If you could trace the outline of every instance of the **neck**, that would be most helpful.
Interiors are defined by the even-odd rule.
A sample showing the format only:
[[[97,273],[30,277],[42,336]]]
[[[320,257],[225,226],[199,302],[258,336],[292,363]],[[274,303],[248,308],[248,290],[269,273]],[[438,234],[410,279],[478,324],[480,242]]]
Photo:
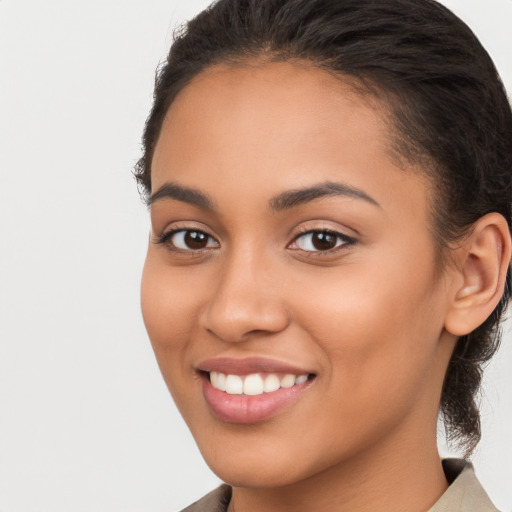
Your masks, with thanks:
[[[321,512],[364,512],[378,510],[382,512],[427,512],[446,490],[448,486],[437,450],[435,436],[429,440],[418,443],[416,439],[407,440],[402,437],[399,444],[392,443],[393,450],[371,448],[366,453],[345,461],[309,478],[284,487],[259,489],[249,488],[234,488],[229,511],[241,512],[298,512],[314,510]]]

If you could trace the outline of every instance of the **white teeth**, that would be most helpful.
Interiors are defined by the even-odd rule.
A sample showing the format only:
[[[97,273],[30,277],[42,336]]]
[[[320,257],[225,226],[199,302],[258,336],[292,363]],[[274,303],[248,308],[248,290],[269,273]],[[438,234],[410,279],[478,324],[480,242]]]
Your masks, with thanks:
[[[267,392],[271,392],[275,391],[280,388],[280,383],[279,379],[277,375],[271,374],[265,378],[264,383],[264,391]]]
[[[301,384],[305,383],[308,379],[308,375],[306,374],[302,375],[301,375],[297,377],[296,378],[295,383],[297,384]]]
[[[263,377],[257,373],[248,375],[244,377],[242,376],[212,371],[210,374],[210,380],[213,387],[221,391],[231,394],[255,396],[276,391],[281,388],[289,388],[297,384],[304,384],[308,379],[308,374],[299,375],[287,374],[280,379],[276,374],[269,374]]]
[[[226,375],[222,373],[216,372],[211,372],[210,375],[210,379],[212,383],[213,387],[222,391],[226,391]]]
[[[292,387],[295,383],[295,375],[291,374],[286,374],[281,380],[280,384],[282,388],[288,388]]]
[[[231,394],[242,394],[243,390],[243,382],[241,376],[235,375],[230,374],[226,376],[225,387],[227,388],[225,389],[226,393]]]
[[[264,387],[263,380],[259,374],[251,374],[246,377],[243,384],[243,393],[246,395],[261,395],[264,391]]]

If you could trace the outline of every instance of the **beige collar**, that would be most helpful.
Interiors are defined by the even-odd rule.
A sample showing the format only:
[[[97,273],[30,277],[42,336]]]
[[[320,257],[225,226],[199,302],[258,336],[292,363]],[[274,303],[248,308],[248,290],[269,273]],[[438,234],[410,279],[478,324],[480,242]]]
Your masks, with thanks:
[[[492,503],[487,494],[476,477],[472,464],[461,459],[443,459],[443,468],[448,481],[451,484],[447,490],[428,512],[499,512]]]

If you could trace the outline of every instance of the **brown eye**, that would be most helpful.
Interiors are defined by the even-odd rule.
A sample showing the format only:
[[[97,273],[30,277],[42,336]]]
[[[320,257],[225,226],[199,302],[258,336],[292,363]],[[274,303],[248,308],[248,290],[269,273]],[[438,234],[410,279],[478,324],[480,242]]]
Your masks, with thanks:
[[[184,237],[184,241],[186,246],[192,249],[201,249],[206,247],[208,242],[208,237],[205,233],[193,231],[187,231]]]
[[[304,251],[313,252],[323,252],[335,249],[344,245],[349,245],[355,242],[352,238],[337,232],[325,231],[318,230],[305,233],[297,237],[292,244],[291,248],[299,249]]]
[[[320,250],[326,250],[333,249],[335,246],[336,248],[337,240],[336,236],[330,233],[321,232],[317,233],[313,233],[311,238],[311,242],[315,249]]]
[[[180,230],[171,234],[168,239],[171,245],[178,249],[191,251],[218,247],[218,243],[209,235],[203,231],[195,230]]]

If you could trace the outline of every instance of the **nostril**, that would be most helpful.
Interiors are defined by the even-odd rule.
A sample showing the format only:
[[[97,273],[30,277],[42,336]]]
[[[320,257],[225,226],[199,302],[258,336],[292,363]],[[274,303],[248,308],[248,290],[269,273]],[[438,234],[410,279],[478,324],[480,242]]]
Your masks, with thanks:
[[[205,314],[201,322],[203,328],[210,334],[223,341],[235,343],[240,342],[244,342],[254,338],[270,336],[280,332],[288,326],[288,316],[283,312],[276,311],[271,316],[265,312],[252,312],[239,310],[228,312],[216,310],[211,310]]]

